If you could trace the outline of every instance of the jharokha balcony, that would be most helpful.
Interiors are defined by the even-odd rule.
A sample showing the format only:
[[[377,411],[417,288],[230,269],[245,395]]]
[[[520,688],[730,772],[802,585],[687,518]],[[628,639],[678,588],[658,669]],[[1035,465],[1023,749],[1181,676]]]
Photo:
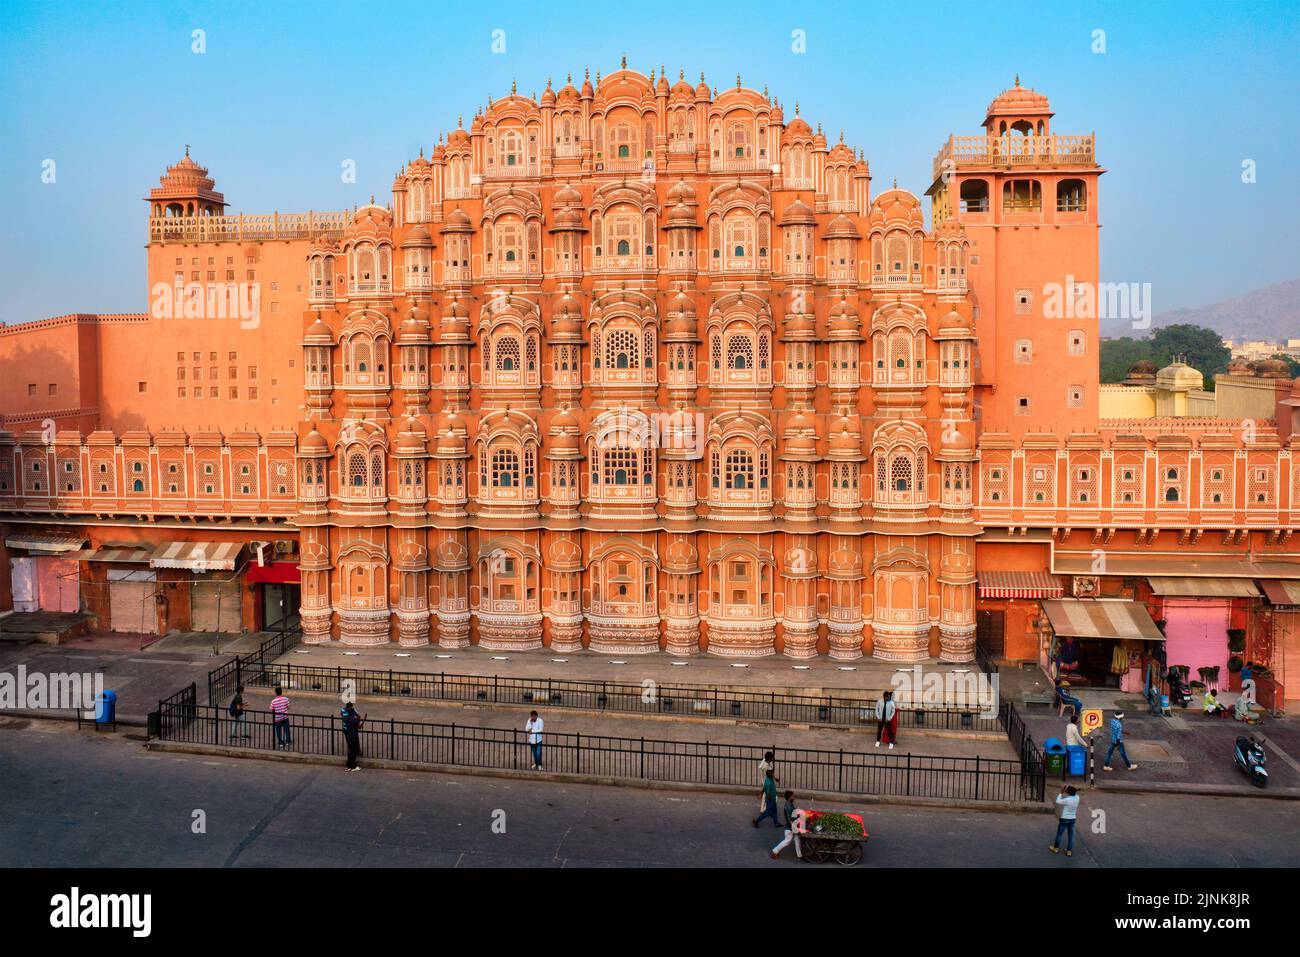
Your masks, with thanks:
[[[1002,136],[969,135],[965,136],[951,135],[933,160],[933,176],[937,181],[947,169],[967,167],[1064,166],[1096,166],[1095,135],[1029,135],[1007,134]]]

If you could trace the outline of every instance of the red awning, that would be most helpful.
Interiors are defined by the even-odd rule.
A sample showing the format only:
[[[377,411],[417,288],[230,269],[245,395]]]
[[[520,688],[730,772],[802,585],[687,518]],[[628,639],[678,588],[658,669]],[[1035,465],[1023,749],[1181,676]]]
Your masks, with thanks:
[[[1259,583],[1270,603],[1274,605],[1300,605],[1300,581],[1262,580]]]
[[[254,561],[248,563],[245,567],[245,579],[251,583],[285,583],[296,584],[300,583],[300,568],[297,562],[270,562],[264,565],[259,565]]]
[[[1015,571],[992,570],[977,573],[980,598],[1060,598],[1065,596],[1066,588],[1064,578],[1044,571]]]

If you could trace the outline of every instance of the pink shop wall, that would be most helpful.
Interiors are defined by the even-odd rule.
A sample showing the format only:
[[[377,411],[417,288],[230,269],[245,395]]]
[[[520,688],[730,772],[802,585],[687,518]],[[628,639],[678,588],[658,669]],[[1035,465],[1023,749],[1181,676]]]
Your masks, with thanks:
[[[1219,688],[1226,688],[1228,683],[1227,663],[1229,656],[1227,643],[1230,609],[1225,599],[1166,599],[1163,604],[1163,614],[1166,620],[1165,628],[1168,665],[1187,665],[1189,669],[1189,680],[1199,680],[1198,668],[1219,666]]]

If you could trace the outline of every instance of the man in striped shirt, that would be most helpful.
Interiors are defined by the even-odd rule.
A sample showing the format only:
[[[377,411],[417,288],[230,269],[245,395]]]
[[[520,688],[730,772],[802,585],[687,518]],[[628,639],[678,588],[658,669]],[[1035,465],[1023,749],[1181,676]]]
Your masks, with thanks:
[[[287,749],[292,743],[292,739],[288,714],[290,705],[289,699],[284,695],[282,687],[278,686],[275,689],[275,695],[270,704],[270,709],[273,715],[273,724],[275,744],[277,749]]]

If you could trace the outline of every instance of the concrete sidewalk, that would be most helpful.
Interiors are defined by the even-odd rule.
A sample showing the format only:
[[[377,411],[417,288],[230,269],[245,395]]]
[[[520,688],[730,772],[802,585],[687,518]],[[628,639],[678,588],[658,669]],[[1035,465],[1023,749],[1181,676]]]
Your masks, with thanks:
[[[742,661],[699,654],[680,658],[663,654],[617,656],[583,651],[561,654],[548,650],[493,652],[474,646],[450,651],[433,646],[400,649],[392,646],[358,647],[332,643],[297,646],[278,661],[300,665],[424,673],[448,673],[519,678],[553,677],[573,680],[639,683],[648,679],[660,683],[734,686],[753,690],[817,696],[832,694],[875,699],[881,691],[892,687],[895,676],[916,675],[915,667],[865,658],[849,661],[834,661],[824,656],[803,661],[777,656]],[[920,663],[922,674],[978,674],[975,663],[956,665],[935,660]]]
[[[874,729],[850,730],[737,722],[723,719],[689,720],[661,717],[653,721],[638,716],[569,711],[538,707],[548,733],[579,733],[585,736],[601,736],[783,748],[861,752],[874,751]],[[356,706],[373,727],[388,720],[522,730],[530,709],[443,702],[419,703],[359,695]],[[893,753],[882,744],[879,753],[1013,760],[1018,757],[1005,736],[956,732],[942,736],[902,729]],[[289,690],[293,714],[338,716],[340,704],[337,695]],[[246,689],[245,697],[251,709],[268,710],[273,692],[267,688]]]

